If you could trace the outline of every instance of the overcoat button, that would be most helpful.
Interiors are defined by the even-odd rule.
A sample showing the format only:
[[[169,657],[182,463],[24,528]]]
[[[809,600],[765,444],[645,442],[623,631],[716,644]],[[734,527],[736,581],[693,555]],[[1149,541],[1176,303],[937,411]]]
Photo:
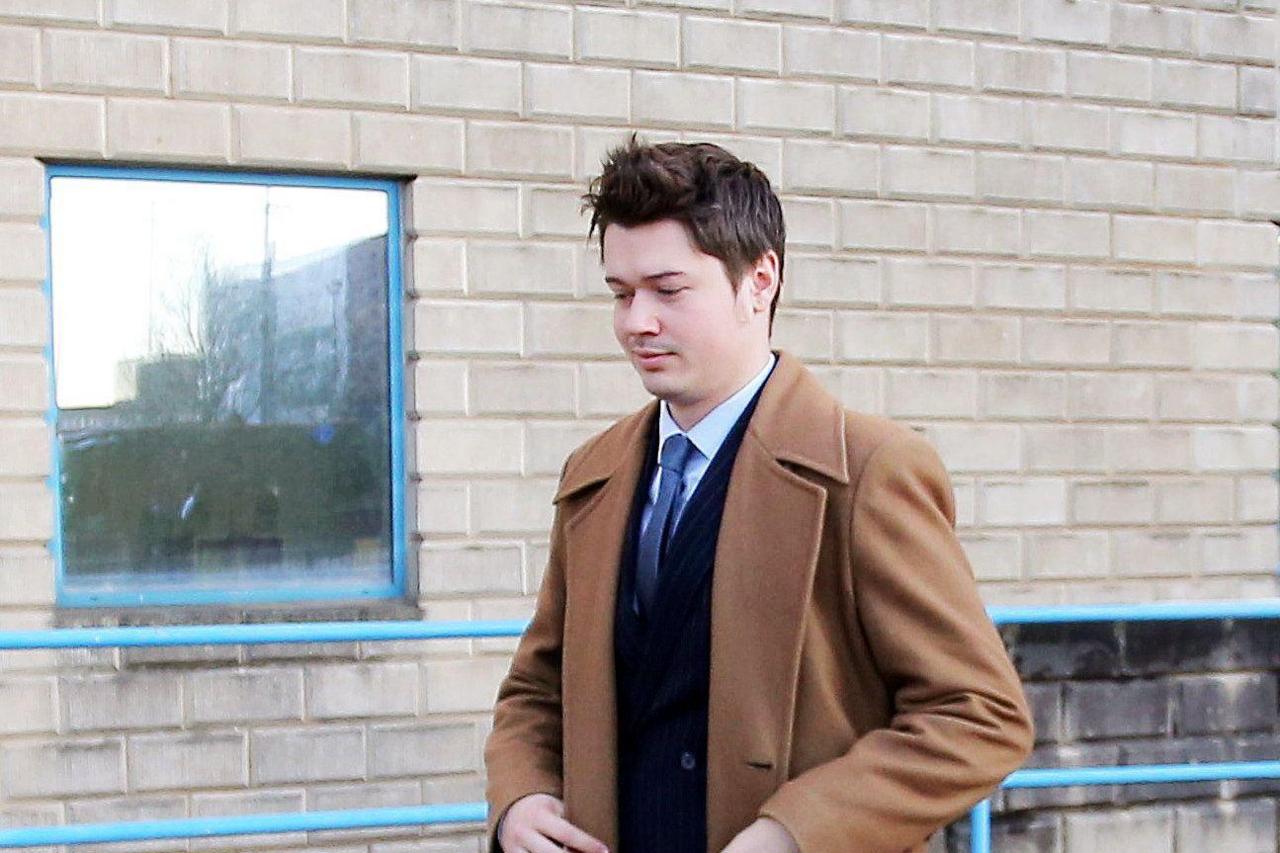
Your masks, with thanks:
[[[696,760],[694,755],[690,752],[685,751],[680,757],[680,764],[681,768],[687,771],[693,770],[696,766]]]

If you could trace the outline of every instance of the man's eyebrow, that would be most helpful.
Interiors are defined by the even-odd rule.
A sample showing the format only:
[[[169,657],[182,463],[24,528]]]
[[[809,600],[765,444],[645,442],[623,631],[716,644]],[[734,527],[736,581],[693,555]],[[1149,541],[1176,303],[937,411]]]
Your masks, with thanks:
[[[684,275],[684,271],[674,270],[668,270],[643,276],[641,280],[648,281],[654,281]],[[604,281],[608,284],[625,284],[627,283],[618,277],[606,275]]]

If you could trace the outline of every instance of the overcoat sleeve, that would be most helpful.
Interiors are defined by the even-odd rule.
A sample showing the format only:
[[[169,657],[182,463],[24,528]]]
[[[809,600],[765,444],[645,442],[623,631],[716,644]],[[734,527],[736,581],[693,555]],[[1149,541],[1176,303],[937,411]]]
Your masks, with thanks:
[[[528,794],[545,793],[562,798],[562,728],[561,671],[565,594],[561,507],[557,505],[548,562],[530,625],[519,642],[508,673],[499,688],[492,729],[485,746],[488,816],[489,850],[498,851],[496,826],[512,803]]]
[[[971,570],[954,531],[954,497],[939,456],[924,440],[910,432],[887,439],[871,453],[857,482],[850,517],[850,570],[856,617],[893,707],[887,726],[863,732],[847,752],[784,783],[759,810],[785,825],[804,853],[895,853],[914,848],[986,795],[1024,761],[1032,745],[1032,724],[1020,681],[979,596]]]

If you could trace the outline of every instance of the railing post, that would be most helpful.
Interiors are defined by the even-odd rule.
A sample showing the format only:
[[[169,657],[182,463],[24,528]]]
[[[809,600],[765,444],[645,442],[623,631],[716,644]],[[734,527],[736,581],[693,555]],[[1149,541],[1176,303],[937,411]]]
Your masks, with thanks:
[[[989,799],[984,799],[974,806],[970,813],[971,838],[970,853],[991,853],[991,805]]]

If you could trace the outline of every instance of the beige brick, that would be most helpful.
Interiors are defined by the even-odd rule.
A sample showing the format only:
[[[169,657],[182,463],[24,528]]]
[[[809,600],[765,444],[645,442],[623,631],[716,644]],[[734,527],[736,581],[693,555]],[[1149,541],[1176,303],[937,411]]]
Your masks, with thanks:
[[[1111,210],[1145,210],[1154,207],[1157,178],[1154,164],[1138,161],[1072,157],[1069,168],[1069,200],[1073,206]]]
[[[416,663],[402,663],[317,664],[306,667],[307,713],[313,719],[361,718],[385,716],[411,716],[417,711],[418,673]]]
[[[182,721],[181,676],[173,672],[150,672],[113,673],[108,675],[70,676],[60,679],[59,692],[62,700],[63,724],[69,731],[82,731],[112,729],[140,729],[176,726]]]
[[[244,722],[301,719],[303,715],[303,679],[301,669],[269,667],[265,668],[219,669],[192,672],[187,677],[186,686],[189,720],[198,723]]]
[[[1090,267],[1077,267],[1069,271],[1070,305],[1080,311],[1113,314],[1146,314],[1152,311],[1154,303],[1154,289],[1152,273],[1146,271],[1124,270],[1113,270]]]
[[[275,728],[255,731],[250,738],[250,776],[252,785],[286,784],[309,781],[359,779],[365,776],[366,759],[363,729],[353,726],[314,726],[306,728]]]
[[[946,85],[960,87],[972,87],[975,77],[975,53],[973,43],[968,41],[900,35],[885,35],[882,40],[882,69],[884,80],[889,83]]]
[[[1026,450],[1026,464],[1029,471],[1040,473],[1104,473],[1107,467],[1106,444],[1106,429],[1101,427],[1049,424],[1025,425],[1023,432]]]
[[[1070,54],[1068,60],[1068,93],[1073,96],[1094,99],[1147,103],[1152,100],[1154,91],[1154,62],[1148,58],[1107,53],[1092,53],[1075,51]]]
[[[533,304],[528,307],[528,354],[541,356],[560,355],[568,356],[615,355],[619,349],[612,331],[612,305],[569,305]]]
[[[158,734],[130,737],[129,747],[128,777],[130,789],[137,791],[215,787],[239,787],[247,784],[246,735],[240,732]]]
[[[1197,107],[1234,111],[1237,100],[1237,76],[1235,68],[1218,64],[1168,60],[1161,60],[1155,64],[1154,91],[1155,102],[1161,105]]]
[[[1016,472],[1021,468],[1021,440],[1016,426],[1008,425],[961,423],[930,423],[925,431],[925,436],[938,452],[948,471],[956,473],[993,473]],[[978,389],[966,382],[965,386],[971,393],[970,411]],[[945,374],[933,372],[940,375],[973,376],[968,372],[951,371]]]
[[[524,193],[524,217],[528,225],[528,235],[535,237],[568,237],[581,238],[587,231],[590,218],[581,211],[581,191],[575,188],[534,187]],[[595,249],[588,248],[587,254],[593,254]]]
[[[827,249],[832,248],[836,240],[834,202],[830,200],[785,197],[781,199],[784,218],[786,224],[788,245]]]
[[[1114,563],[1118,574],[1129,576],[1142,575],[1185,575],[1195,571],[1195,540],[1188,533],[1180,531],[1137,531],[1127,530],[1114,533],[1115,552]]]
[[[984,201],[1049,202],[1061,203],[1064,197],[1065,160],[1059,157],[1018,153],[983,153],[978,154],[977,171],[978,194]]]
[[[0,396],[0,411],[40,414],[44,413],[48,405],[48,382],[44,360],[39,357],[15,355],[0,355],[0,386],[5,392]],[[5,257],[4,253],[0,251],[0,257]],[[0,240],[0,248],[4,242]]]
[[[232,28],[235,33],[325,41],[341,41],[344,33],[344,0],[239,0],[234,4]]]
[[[76,22],[96,24],[99,18],[99,0],[6,0],[0,12],[3,16],[20,20],[59,22]]]
[[[942,370],[888,370],[885,377],[886,413],[894,417],[961,418],[971,419],[975,416],[978,386],[976,373],[972,371]]]
[[[673,14],[650,12],[639,12],[583,7],[576,9],[577,56],[580,60],[622,63],[628,66],[648,66],[673,67],[677,64],[679,55],[679,17]]]
[[[985,482],[979,488],[979,521],[984,526],[1034,527],[1050,525],[1057,526],[1067,522],[1067,482],[1059,478],[1039,477],[1024,477],[1017,480]]]
[[[974,305],[975,289],[972,265],[943,261],[904,259],[893,259],[885,262],[884,269],[887,300],[889,304],[921,307],[926,306],[943,306],[960,307]]]
[[[1104,258],[1110,255],[1110,218],[1103,214],[1032,210],[1025,213],[1023,219],[1023,237],[1025,249],[1028,254],[1039,257],[1086,258]]]
[[[1259,476],[1244,476],[1236,479],[1234,496],[1235,520],[1243,523],[1256,522],[1274,522],[1280,514],[1280,492],[1274,474]]]
[[[1110,137],[1107,110],[1101,107],[1049,101],[1031,103],[1030,112],[1031,143],[1034,148],[1074,151],[1108,151]]]
[[[1116,364],[1128,366],[1159,367],[1190,367],[1193,363],[1191,330],[1186,324],[1167,322],[1119,322],[1114,324],[1114,351]]]
[[[1258,163],[1270,163],[1275,157],[1275,135],[1273,131],[1272,122],[1245,118],[1202,115],[1197,117],[1197,155],[1202,160],[1216,160]]]
[[[419,238],[413,240],[411,252],[413,295],[434,294],[444,294],[461,295],[465,290],[465,243],[461,240]]]
[[[472,52],[525,56],[570,58],[572,50],[573,27],[571,10],[549,6],[540,6],[474,2],[470,1],[464,4],[463,22],[464,42]]]
[[[517,62],[445,56],[413,56],[411,103],[415,110],[436,110],[491,113],[515,116],[520,114],[522,99],[521,67]]]
[[[778,74],[781,69],[781,27],[776,24],[689,16],[684,19],[681,30],[683,67],[699,70],[763,72]]]
[[[376,114],[356,115],[355,124],[356,164],[372,168],[405,170],[417,173],[442,172],[461,172],[463,165],[463,121],[456,119]]]
[[[840,131],[844,136],[881,138],[899,141],[924,141],[928,138],[930,125],[929,97],[925,93],[898,90],[840,87]]]
[[[1239,418],[1241,422],[1274,422],[1280,418],[1280,383],[1274,375],[1244,377],[1238,380]]]
[[[1125,3],[1113,5],[1112,34],[1113,44],[1123,47],[1165,52],[1189,54],[1194,52],[1194,35],[1196,16],[1194,11]]]
[[[528,471],[532,474],[559,475],[569,453],[605,427],[608,422],[560,421],[541,421],[531,420],[526,423],[526,436],[528,463]],[[603,366],[599,365],[583,365],[583,369]],[[638,385],[633,371],[631,382]]]
[[[768,16],[805,17],[827,20],[831,17],[831,3],[826,0],[741,0],[737,5],[737,11],[741,14]]]
[[[778,130],[790,132],[832,132],[835,126],[835,88],[831,85],[816,83],[745,79],[737,82],[738,124],[744,130]]]
[[[4,258],[5,264],[0,276],[11,281],[40,281],[46,276],[46,262],[45,235],[39,226],[33,223],[0,222],[0,258]]]
[[[522,332],[522,313],[519,303],[492,302],[420,301],[415,306],[415,348],[425,352],[518,354],[521,348]]]
[[[521,429],[518,422],[467,420],[469,421],[423,420],[418,425],[416,437],[419,468],[425,474],[519,474],[521,462]]]
[[[1275,116],[1277,107],[1277,83],[1273,68],[1258,68],[1242,67],[1238,69],[1239,78],[1238,93],[1238,112],[1252,115]]]
[[[934,22],[939,29],[943,30],[1017,36],[1019,32],[1019,3],[1015,0],[994,0],[983,4],[944,4],[935,8]]]
[[[1207,426],[1194,428],[1193,449],[1195,467],[1204,471],[1249,471],[1264,472],[1273,470],[1278,449],[1276,431],[1270,427],[1256,426]]]
[[[929,319],[923,315],[911,313],[896,313],[882,314],[845,312],[838,315],[837,328],[838,356],[846,361],[863,362],[924,362],[929,352]]]
[[[504,123],[471,122],[467,129],[466,151],[467,171],[473,174],[490,177],[523,177],[570,178],[573,170],[573,137],[571,128]]]
[[[522,592],[522,561],[520,547],[515,544],[491,543],[466,543],[427,546],[422,550],[420,574],[423,594],[433,596],[491,594],[518,594]]]
[[[1113,220],[1115,257],[1122,260],[1141,261],[1156,263],[1191,263],[1195,262],[1196,226],[1194,221],[1174,218],[1127,216],[1116,216]]]
[[[933,246],[937,251],[960,254],[1015,255],[1019,254],[1020,236],[1020,218],[1017,211],[990,207],[977,207],[940,205],[933,208]]]
[[[1069,380],[1068,417],[1074,420],[1143,420],[1150,417],[1154,406],[1154,391],[1153,378],[1148,375],[1129,373],[1072,373]]]
[[[978,97],[970,95],[936,95],[933,100],[935,134],[940,141],[988,145],[1019,146],[1027,137],[1023,102],[1019,99]]]
[[[55,582],[55,570],[49,550],[43,546],[23,547],[6,544],[0,551],[0,597],[11,606],[36,606],[48,610],[54,604]],[[35,661],[37,655],[33,652],[22,652],[22,661],[29,664]],[[6,670],[12,668],[9,661],[5,661]]]
[[[884,192],[895,196],[908,197],[971,198],[975,191],[975,155],[971,152],[948,150],[899,147],[886,147],[882,168]]]
[[[1024,15],[1028,34],[1033,40],[1060,42],[1074,44],[1088,44],[1107,45],[1110,35],[1110,4],[1102,0],[1029,0],[1024,6]]]
[[[878,80],[880,60],[879,37],[873,33],[826,27],[785,26],[783,30],[783,71],[786,76],[815,76],[874,82]]]
[[[186,39],[177,39],[172,43],[174,93],[219,98],[243,98],[287,100],[290,94],[289,51],[283,46]]]
[[[496,698],[498,686],[509,668],[509,661],[504,657],[476,658],[460,661],[435,661],[424,664],[426,684],[426,710],[430,713],[490,712]]]
[[[842,227],[841,244],[844,248],[924,251],[927,247],[927,207],[922,204],[870,201],[850,201],[840,203]]]
[[[474,242],[469,245],[467,253],[468,289],[472,293],[495,294],[531,294],[572,293],[574,286],[573,261],[573,247],[569,245]]]
[[[784,286],[786,302],[793,304],[815,304],[853,306],[873,306],[880,303],[881,290],[879,262],[873,259],[855,258],[837,258],[818,256],[788,256],[786,266]]]
[[[630,73],[623,69],[595,69],[578,66],[559,66],[527,64],[525,68],[525,95],[530,116],[553,117],[585,121],[605,121],[626,122],[630,113]]]
[[[1069,366],[1094,365],[1104,365],[1110,362],[1110,324],[1100,321],[1027,318],[1022,325],[1024,363]]]
[[[632,78],[632,103],[633,121],[644,125],[679,126],[698,128],[730,128],[734,120],[734,85],[731,79],[717,76],[641,71],[635,71]]]
[[[1206,58],[1259,63],[1271,66],[1275,64],[1276,54],[1275,17],[1226,14],[1201,14],[1199,18],[1199,56]]]
[[[1226,477],[1217,477],[1165,482],[1157,485],[1157,522],[1165,524],[1187,524],[1198,525],[1222,523],[1229,523],[1233,517],[1233,499],[1234,485],[1231,479]]]
[[[222,105],[152,101],[111,100],[107,106],[107,150],[114,157],[136,156],[151,159],[187,158],[204,161],[225,162],[229,157],[230,126],[228,109]]]
[[[1235,380],[1205,376],[1170,377],[1162,377],[1157,380],[1158,402],[1157,414],[1161,420],[1206,421],[1234,421],[1237,409],[1237,386]]]
[[[1192,435],[1188,429],[1177,427],[1154,427],[1144,426],[1112,426],[1107,432],[1107,450],[1109,467],[1114,471],[1125,473],[1151,472],[1183,474],[1192,469]]]
[[[0,699],[7,711],[0,719],[0,732],[7,735],[52,732],[57,728],[57,716],[55,696],[55,681],[51,676],[30,678],[6,678],[0,681]]]
[[[46,34],[44,54],[44,80],[47,88],[84,92],[124,92],[161,93],[165,91],[165,40],[160,37],[99,32],[54,31]]]
[[[1154,520],[1155,506],[1155,491],[1148,480],[1108,480],[1104,481],[1074,483],[1072,489],[1072,519],[1075,524],[1106,526],[1149,523]]]
[[[452,48],[458,46],[458,5],[450,0],[416,0],[410,4],[396,0],[352,0],[348,14],[348,25],[351,38],[353,42],[402,45],[412,47]]]
[[[350,121],[346,114],[334,111],[288,107],[245,107],[236,107],[239,131],[238,138],[240,159],[247,163],[285,165],[295,164],[344,166],[351,157]]]
[[[515,236],[519,230],[519,193],[517,187],[492,184],[466,183],[451,183],[419,178],[412,186],[414,228],[419,233],[448,234],[482,234]]]
[[[884,409],[881,390],[882,382],[882,372],[880,368],[867,367],[834,366],[828,367],[816,366],[812,368],[819,380],[845,407],[858,411],[873,413],[883,413]]]
[[[926,0],[839,0],[836,4],[839,20],[848,23],[889,25],[924,28],[928,22],[928,6]]]
[[[1280,358],[1280,341],[1277,328],[1274,324],[1202,323],[1195,325],[1195,366],[1209,369],[1273,371]]]
[[[374,726],[369,729],[370,772],[371,776],[416,776],[467,771],[474,769],[476,754],[478,750],[475,726],[471,724],[417,724],[410,726]],[[373,845],[381,853],[395,853],[399,849],[411,853],[412,849],[391,847],[384,849],[384,845]]]
[[[1204,536],[1202,569],[1206,572],[1221,572],[1237,574],[1248,571],[1272,573],[1280,555],[1275,524],[1262,527],[1243,528],[1240,532]]]
[[[472,490],[471,514],[479,534],[542,534],[550,528],[553,520],[553,508],[552,499],[556,490],[556,480],[549,478],[538,480],[500,481],[485,481],[476,483]]]
[[[784,141],[782,187],[789,192],[875,194],[878,184],[879,162],[878,146],[834,141],[789,139]]]
[[[26,86],[35,87],[37,83],[37,70],[39,62],[39,30],[8,26],[0,26],[0,83],[9,86]]]
[[[978,304],[983,307],[1018,309],[1060,309],[1066,306],[1066,271],[1062,266],[1008,266],[982,265],[977,270],[978,288]]]
[[[1277,226],[1272,223],[1253,223],[1222,221],[1203,221],[1197,224],[1197,250],[1196,259],[1200,265],[1215,266],[1272,268],[1280,261],[1280,241],[1277,237]]]
[[[35,220],[45,212],[45,194],[44,171],[40,162],[33,158],[0,158],[0,217]],[[29,298],[15,291],[0,291],[0,301],[8,305],[12,301],[12,310],[0,310],[0,342],[6,341],[6,332],[12,334],[12,326],[5,323],[5,317],[21,317],[28,320],[32,315],[20,307]]]
[[[523,363],[506,364],[498,363],[476,363],[471,366],[469,387],[474,411],[478,414],[522,414],[571,415],[576,411],[575,370],[574,365]]]
[[[52,461],[51,429],[41,420],[34,418],[10,419],[0,419],[0,477],[31,477],[48,476]]]
[[[1159,309],[1161,314],[1200,317],[1231,317],[1236,309],[1236,284],[1228,274],[1174,272],[1162,272],[1158,276]]]
[[[220,33],[226,31],[228,16],[226,0],[173,0],[160,4],[139,0],[106,0],[105,7],[107,24],[167,31],[176,29]]]
[[[100,98],[70,95],[65,96],[6,93],[0,92],[0,153],[48,156],[56,154],[85,154],[101,156],[103,149],[104,106]]]
[[[1065,51],[1000,45],[984,45],[979,48],[977,71],[979,85],[983,90],[1020,93],[1059,94],[1065,92],[1067,59]],[[945,8],[951,10],[978,8],[956,4]],[[1016,6],[1014,6],[1014,18],[1016,31]]]
[[[1189,115],[1136,110],[1118,109],[1112,112],[1112,126],[1116,150],[1120,153],[1153,157],[1194,158],[1196,147],[1196,130],[1194,117]]]
[[[976,577],[980,582],[986,582],[1000,580],[1015,580],[1020,577],[1021,555],[1021,539],[1017,533],[997,534],[961,533],[958,538],[973,569]]]
[[[754,164],[768,175],[776,191],[778,189],[783,167],[783,151],[784,139],[774,137],[749,135],[702,132],[687,132],[682,136],[682,141],[704,141],[724,147],[740,159]],[[646,131],[645,138],[650,138],[650,134]]]
[[[299,102],[322,105],[407,107],[409,99],[408,86],[408,57],[402,54],[320,48],[301,48],[294,51],[293,81],[295,95]]]
[[[121,738],[94,738],[70,740],[13,742],[0,749],[0,787],[9,798],[52,797],[121,792],[125,791],[124,768],[124,744]]]
[[[833,357],[833,317],[830,311],[806,311],[785,307],[778,311],[773,323],[772,340],[776,347],[792,353],[802,360],[827,362]]]
[[[938,362],[990,363],[995,364],[1016,362],[1019,349],[1017,320],[1009,318],[969,316],[944,316],[935,318],[934,327],[935,348],[932,353]]]
[[[594,417],[616,417],[633,412],[652,399],[644,388],[631,365],[625,362],[603,362],[580,364],[580,407],[582,415]]]
[[[1275,320],[1280,317],[1280,293],[1274,286],[1274,279],[1267,275],[1233,274],[1232,278],[1235,284],[1236,292],[1234,303],[1237,315],[1243,319],[1260,319]]]
[[[1106,577],[1109,573],[1109,548],[1106,533],[1081,531],[1077,532],[1042,532],[1029,535],[1027,543],[1027,572],[1032,579],[1079,578],[1093,578]]]
[[[428,537],[466,534],[469,529],[468,504],[469,500],[469,487],[463,482],[422,483],[417,492],[416,511],[417,531]]]
[[[1000,420],[1049,420],[1064,418],[1067,402],[1067,379],[1064,374],[1038,373],[990,373],[982,378],[982,413],[985,418]]]

